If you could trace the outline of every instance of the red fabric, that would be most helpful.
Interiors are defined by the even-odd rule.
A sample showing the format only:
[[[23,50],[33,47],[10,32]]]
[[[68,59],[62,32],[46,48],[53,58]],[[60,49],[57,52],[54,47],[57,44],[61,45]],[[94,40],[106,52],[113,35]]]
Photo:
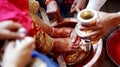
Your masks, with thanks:
[[[19,23],[23,25],[23,27],[26,27],[24,28],[28,31],[27,32],[31,30],[31,18],[29,17],[28,10],[28,0],[0,0],[0,21],[8,20],[12,20]]]
[[[28,6],[29,8],[28,4],[28,0],[8,0],[9,2],[13,4],[19,9],[23,11],[27,11],[28,13]]]
[[[108,37],[107,46],[107,51],[109,56],[112,60],[114,62],[119,65],[120,65],[120,30],[118,30],[114,32],[110,37],[109,39]]]

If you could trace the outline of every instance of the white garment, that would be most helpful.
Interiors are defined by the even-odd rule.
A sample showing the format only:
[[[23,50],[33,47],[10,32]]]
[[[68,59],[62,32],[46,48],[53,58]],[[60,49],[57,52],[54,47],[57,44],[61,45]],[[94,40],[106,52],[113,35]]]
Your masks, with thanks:
[[[107,0],[89,0],[88,4],[86,8],[87,9],[93,9],[99,11],[97,10],[101,10],[99,9],[103,6],[106,1]]]

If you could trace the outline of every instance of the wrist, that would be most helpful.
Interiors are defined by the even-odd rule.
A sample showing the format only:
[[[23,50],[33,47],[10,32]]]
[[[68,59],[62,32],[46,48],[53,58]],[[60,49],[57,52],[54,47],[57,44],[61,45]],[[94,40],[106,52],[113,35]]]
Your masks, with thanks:
[[[109,27],[112,28],[116,26],[120,23],[120,14],[118,13],[108,13],[109,18],[108,16],[109,20],[108,21],[109,23]]]
[[[112,19],[116,21],[114,22],[112,23],[116,23],[114,24],[115,26],[120,24],[120,12],[116,13],[114,13],[114,19]]]

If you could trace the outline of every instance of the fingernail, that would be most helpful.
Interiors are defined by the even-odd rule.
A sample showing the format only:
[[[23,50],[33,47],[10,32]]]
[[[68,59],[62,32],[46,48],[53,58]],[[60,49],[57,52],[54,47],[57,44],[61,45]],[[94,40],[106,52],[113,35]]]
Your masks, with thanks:
[[[75,40],[75,38],[72,38],[72,42],[76,41]]]

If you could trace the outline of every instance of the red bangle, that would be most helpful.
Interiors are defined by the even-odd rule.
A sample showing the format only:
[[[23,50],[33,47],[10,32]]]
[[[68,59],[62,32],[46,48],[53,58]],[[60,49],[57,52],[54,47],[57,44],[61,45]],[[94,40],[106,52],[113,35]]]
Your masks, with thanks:
[[[48,0],[44,3],[47,5],[52,1],[54,0]]]

